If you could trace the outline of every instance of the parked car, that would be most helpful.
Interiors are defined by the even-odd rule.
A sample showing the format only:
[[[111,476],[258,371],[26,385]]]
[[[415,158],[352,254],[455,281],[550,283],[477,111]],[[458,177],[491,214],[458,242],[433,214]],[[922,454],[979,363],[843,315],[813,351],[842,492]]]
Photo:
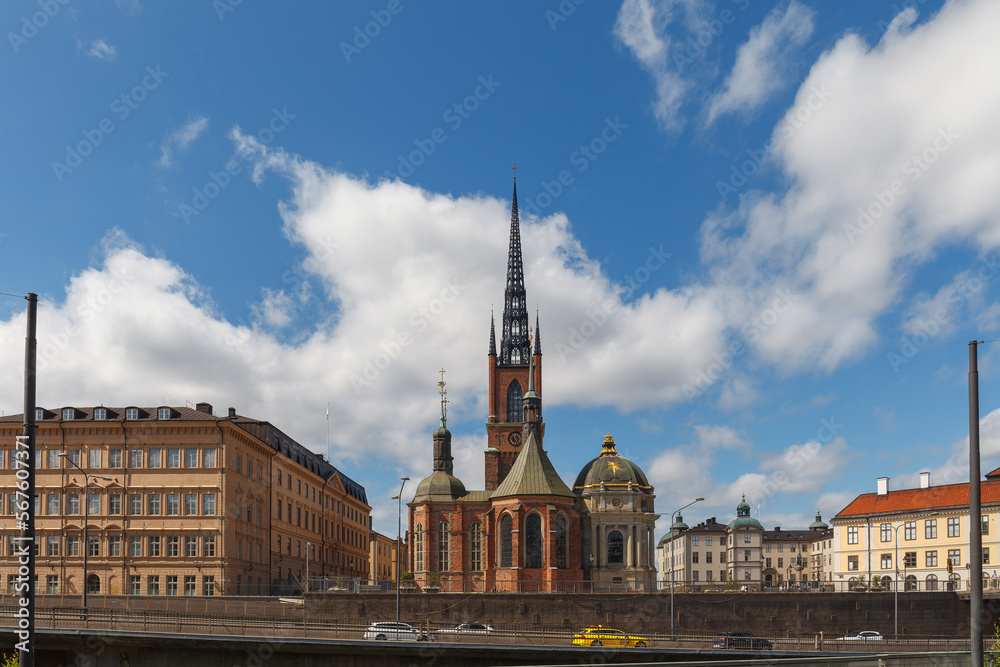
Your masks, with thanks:
[[[838,639],[844,641],[879,641],[883,640],[883,636],[878,631],[856,631]]]
[[[713,642],[713,648],[726,649],[765,650],[773,650],[773,643],[769,640],[755,636],[748,632],[725,632],[718,635]]]
[[[585,629],[573,635],[572,640],[572,645],[589,646],[601,646],[635,648],[644,648],[649,646],[649,639],[644,637],[630,635],[620,630],[598,626]]]
[[[490,625],[474,623],[465,623],[457,626],[456,628],[447,630],[441,630],[439,633],[471,635],[486,635],[491,634],[495,631]]]
[[[429,635],[417,628],[406,623],[390,621],[372,623],[366,630],[364,634],[364,639],[403,641],[435,641],[436,637],[433,635]]]

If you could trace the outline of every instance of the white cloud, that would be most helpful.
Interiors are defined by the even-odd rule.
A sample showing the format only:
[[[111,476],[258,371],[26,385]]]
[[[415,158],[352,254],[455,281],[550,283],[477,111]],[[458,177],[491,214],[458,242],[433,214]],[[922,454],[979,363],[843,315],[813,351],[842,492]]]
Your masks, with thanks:
[[[186,150],[208,128],[209,118],[200,116],[192,119],[179,128],[169,133],[161,143],[161,157],[158,164],[163,167],[171,167],[174,163],[174,153]]]
[[[791,0],[782,12],[779,8],[773,9],[762,23],[751,30],[748,40],[738,48],[733,68],[722,89],[709,101],[706,124],[711,124],[718,116],[737,111],[751,112],[765,102],[769,96],[784,85],[789,62],[793,60],[795,51],[803,45],[813,33],[815,12],[795,1]]]
[[[115,61],[117,55],[117,51],[116,47],[110,45],[103,40],[97,40],[92,42],[87,54],[88,55],[107,62]]]

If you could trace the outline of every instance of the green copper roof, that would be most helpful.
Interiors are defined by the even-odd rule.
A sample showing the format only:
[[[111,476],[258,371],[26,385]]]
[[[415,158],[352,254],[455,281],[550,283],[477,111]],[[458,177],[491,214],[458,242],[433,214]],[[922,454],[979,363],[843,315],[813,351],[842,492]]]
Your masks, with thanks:
[[[439,470],[423,480],[418,485],[412,502],[416,503],[428,501],[440,501],[455,500],[467,494],[464,484],[457,478]]]
[[[566,485],[555,470],[544,451],[538,443],[534,432],[532,432],[507,476],[492,494],[492,499],[512,496],[541,495],[575,497],[574,493]]]

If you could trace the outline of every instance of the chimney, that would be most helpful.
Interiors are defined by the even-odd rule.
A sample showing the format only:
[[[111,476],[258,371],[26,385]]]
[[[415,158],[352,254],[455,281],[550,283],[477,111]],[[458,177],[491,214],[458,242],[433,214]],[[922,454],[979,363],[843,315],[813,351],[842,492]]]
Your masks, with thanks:
[[[206,402],[201,402],[196,404],[196,410],[210,415],[213,414],[213,406]]]
[[[230,419],[236,418],[237,416],[236,410],[235,407],[229,407],[229,410],[228,415]]]
[[[877,480],[877,496],[883,496],[888,495],[888,485],[889,477],[878,477]]]
[[[781,529],[780,526],[775,526],[773,530],[776,532],[780,532]]]
[[[920,489],[926,489],[930,487],[930,472],[920,472]]]

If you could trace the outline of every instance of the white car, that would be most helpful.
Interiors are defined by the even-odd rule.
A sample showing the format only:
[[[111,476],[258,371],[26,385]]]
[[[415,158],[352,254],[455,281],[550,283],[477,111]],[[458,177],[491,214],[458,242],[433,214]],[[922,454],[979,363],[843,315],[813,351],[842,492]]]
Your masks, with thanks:
[[[878,641],[883,640],[883,636],[877,631],[857,631],[840,638],[841,641]]]
[[[441,630],[440,633],[471,635],[486,635],[491,634],[495,631],[490,625],[474,623],[466,623],[458,625],[455,629]]]
[[[366,630],[364,634],[364,639],[403,641],[434,641],[435,637],[423,632],[417,628],[405,623],[392,621],[372,623]]]

